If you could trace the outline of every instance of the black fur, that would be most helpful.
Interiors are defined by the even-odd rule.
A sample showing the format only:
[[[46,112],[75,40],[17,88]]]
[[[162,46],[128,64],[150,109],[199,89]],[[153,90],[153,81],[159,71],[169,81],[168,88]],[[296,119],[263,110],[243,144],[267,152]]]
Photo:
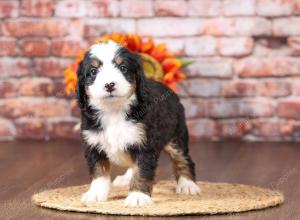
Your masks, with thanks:
[[[137,98],[137,102],[132,105],[127,115],[127,120],[143,123],[145,125],[146,139],[144,146],[129,146],[128,151],[139,168],[139,175],[146,181],[153,181],[158,159],[160,153],[168,143],[172,142],[176,148],[180,151],[187,162],[189,171],[193,180],[195,179],[194,164],[189,156],[188,145],[188,132],[185,121],[184,109],[177,95],[164,84],[148,79],[144,75],[140,56],[123,48],[118,51],[123,60],[123,64],[127,66],[128,70],[124,75],[129,82],[136,82],[136,87],[135,91]],[[80,63],[78,70],[77,98],[79,106],[81,110],[81,118],[82,122],[81,126],[83,130],[93,130],[102,131],[101,120],[95,120],[95,110],[88,106],[89,100],[85,88],[92,80],[88,73],[90,66],[90,54],[86,53],[84,60]],[[86,145],[86,156],[91,174],[93,174],[95,163],[98,161],[107,158],[103,154],[91,149],[93,146]]]

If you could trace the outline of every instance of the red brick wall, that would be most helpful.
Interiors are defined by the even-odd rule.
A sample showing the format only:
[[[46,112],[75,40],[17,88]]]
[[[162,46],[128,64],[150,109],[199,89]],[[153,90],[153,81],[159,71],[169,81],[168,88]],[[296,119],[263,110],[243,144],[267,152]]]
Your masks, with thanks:
[[[33,138],[38,139],[79,137],[71,130],[78,120],[74,100],[63,93],[63,70],[70,62],[78,50],[86,45],[89,40],[100,35],[114,31],[153,35],[159,41],[168,42],[169,47],[183,56],[189,57],[196,62],[188,68],[188,78],[182,85],[179,93],[185,106],[191,137],[213,139],[234,138],[248,140],[300,140],[300,44],[300,13],[300,1],[296,0],[110,0],[0,0],[0,139]]]

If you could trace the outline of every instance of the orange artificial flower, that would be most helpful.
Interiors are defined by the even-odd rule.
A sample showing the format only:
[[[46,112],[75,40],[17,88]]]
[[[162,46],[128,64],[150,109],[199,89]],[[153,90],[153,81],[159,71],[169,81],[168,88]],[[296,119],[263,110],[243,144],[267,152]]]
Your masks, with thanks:
[[[148,53],[153,50],[154,46],[154,41],[151,37],[148,41],[144,42],[142,42],[141,49],[140,53],[141,52],[144,53]]]
[[[130,34],[125,38],[126,46],[129,50],[135,52],[139,52],[139,50],[141,47],[141,40],[139,36],[138,35]]]
[[[171,56],[172,55],[168,52],[165,44],[160,44],[153,48],[153,49],[150,53],[150,55],[154,57],[154,58],[160,62],[161,62],[165,59]]]
[[[180,59],[176,58],[169,58],[165,59],[162,63],[162,64],[164,72],[174,72],[181,68],[182,67],[182,63]]]

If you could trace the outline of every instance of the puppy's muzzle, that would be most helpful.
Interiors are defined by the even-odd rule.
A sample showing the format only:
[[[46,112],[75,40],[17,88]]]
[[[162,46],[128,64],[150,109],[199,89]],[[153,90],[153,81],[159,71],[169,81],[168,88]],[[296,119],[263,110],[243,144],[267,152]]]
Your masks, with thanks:
[[[106,83],[105,86],[105,90],[110,93],[114,91],[115,89],[115,83],[113,82],[109,83]]]

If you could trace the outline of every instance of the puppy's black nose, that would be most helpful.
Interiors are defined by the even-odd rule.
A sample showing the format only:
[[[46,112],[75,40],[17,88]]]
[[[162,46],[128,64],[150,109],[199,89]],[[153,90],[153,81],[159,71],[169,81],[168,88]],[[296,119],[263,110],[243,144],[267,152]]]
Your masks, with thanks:
[[[112,92],[115,90],[115,83],[113,82],[109,83],[106,83],[105,86],[106,91],[111,93]]]

